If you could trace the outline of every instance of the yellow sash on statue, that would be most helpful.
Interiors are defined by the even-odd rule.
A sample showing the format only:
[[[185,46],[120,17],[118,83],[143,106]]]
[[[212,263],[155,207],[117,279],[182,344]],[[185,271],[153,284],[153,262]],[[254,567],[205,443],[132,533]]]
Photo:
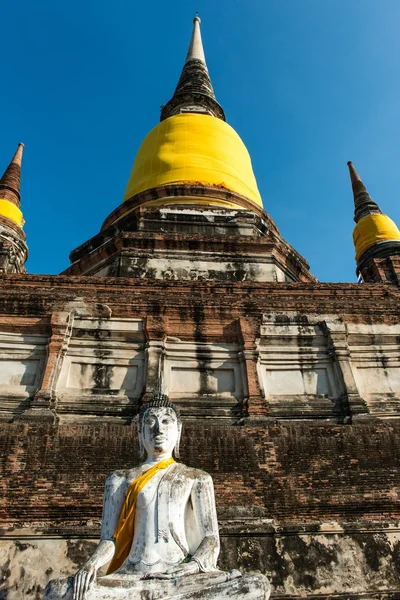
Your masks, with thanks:
[[[114,572],[121,566],[129,554],[134,534],[134,527],[136,504],[139,493],[158,471],[166,468],[176,461],[171,457],[156,464],[130,483],[125,501],[120,514],[117,526],[114,533],[115,547],[115,552],[112,560],[107,570],[107,574]]]

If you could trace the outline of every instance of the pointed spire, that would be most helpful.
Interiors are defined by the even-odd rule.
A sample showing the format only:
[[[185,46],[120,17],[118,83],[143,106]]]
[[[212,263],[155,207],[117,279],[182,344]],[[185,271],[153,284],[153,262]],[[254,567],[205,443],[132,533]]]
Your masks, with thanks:
[[[373,214],[381,214],[382,212],[377,204],[373,201],[368,192],[354,166],[350,160],[347,164],[348,166],[353,190],[355,207],[354,220],[357,224],[363,217]]]
[[[193,59],[202,61],[205,65],[206,63],[205,56],[202,41],[200,26],[201,20],[196,12],[196,16],[193,20],[193,30],[191,39],[186,59],[186,63]]]
[[[169,102],[163,107],[161,115],[161,121],[169,117],[185,112],[189,112],[212,115],[225,121],[225,115],[223,110],[216,100],[213,88],[206,64],[200,29],[200,19],[197,14],[193,21],[193,30],[185,63],[177,86],[173,96]]]
[[[22,159],[24,144],[20,143],[11,162],[4,173],[0,180],[0,198],[13,203],[18,207],[20,206],[20,183]]]

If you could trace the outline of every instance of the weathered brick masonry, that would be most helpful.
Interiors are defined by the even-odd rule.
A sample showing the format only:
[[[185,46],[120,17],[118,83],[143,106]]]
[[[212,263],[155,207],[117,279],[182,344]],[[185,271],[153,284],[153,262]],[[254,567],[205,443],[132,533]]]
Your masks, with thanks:
[[[250,570],[259,569],[269,574],[277,591],[290,593],[289,573],[294,575],[296,592],[327,587],[329,578],[338,579],[343,541],[355,545],[354,558],[347,565],[356,580],[364,573],[373,589],[379,590],[384,585],[392,590],[399,588],[400,539],[393,541],[388,537],[395,522],[400,520],[398,501],[400,452],[398,447],[399,423],[387,423],[340,426],[310,423],[282,423],[250,427],[186,426],[182,453],[185,462],[208,470],[214,478],[222,540],[221,566]],[[36,538],[96,539],[99,533],[104,474],[137,462],[135,427],[114,425],[36,426],[9,424],[1,427],[2,489],[0,521],[3,534],[28,542],[34,532]],[[82,546],[75,560],[83,560],[86,546]],[[362,568],[355,572],[354,563],[362,558]]]
[[[363,519],[367,528],[369,522],[379,522],[383,528],[387,519],[400,519],[400,509],[398,504],[400,453],[398,442],[400,423],[394,422],[342,426],[309,422],[264,424],[260,426],[229,426],[186,424],[182,447],[182,459],[190,465],[197,465],[213,474],[220,517],[222,522],[239,515],[248,519],[271,518],[278,526],[286,528],[338,520],[348,522]],[[3,532],[43,522],[42,531],[46,535],[97,536],[102,502],[105,474],[138,463],[136,427],[101,424],[39,426],[16,423],[2,425],[1,434],[2,470],[0,516]]]
[[[39,598],[46,580],[60,573],[71,573],[91,550],[99,532],[104,477],[115,468],[123,468],[138,461],[134,415],[139,403],[128,399],[122,411],[97,413],[97,391],[92,409],[62,412],[57,390],[41,399],[40,391],[51,387],[52,374],[60,354],[67,352],[64,334],[70,314],[96,315],[101,328],[108,319],[143,319],[147,344],[172,338],[204,345],[223,342],[238,344],[246,355],[248,394],[222,417],[212,409],[216,399],[204,399],[204,419],[195,418],[188,409],[182,445],[182,461],[209,471],[214,479],[222,541],[220,567],[265,571],[272,579],[276,596],[297,597],[303,594],[336,597],[394,597],[400,591],[399,472],[399,420],[381,420],[372,414],[373,404],[345,413],[318,414],[318,404],[308,403],[315,415],[277,413],[268,395],[261,393],[258,372],[252,354],[259,343],[262,323],[273,318],[278,328],[293,321],[300,324],[296,344],[311,344],[308,324],[337,314],[346,324],[371,325],[377,339],[379,326],[395,327],[398,322],[400,291],[392,285],[300,284],[145,281],[121,278],[3,275],[0,292],[0,324],[2,332],[47,335],[48,353],[39,392],[21,403],[3,405],[0,439],[2,465],[0,515],[4,561],[3,598]],[[45,558],[49,569],[43,573],[40,556]]]

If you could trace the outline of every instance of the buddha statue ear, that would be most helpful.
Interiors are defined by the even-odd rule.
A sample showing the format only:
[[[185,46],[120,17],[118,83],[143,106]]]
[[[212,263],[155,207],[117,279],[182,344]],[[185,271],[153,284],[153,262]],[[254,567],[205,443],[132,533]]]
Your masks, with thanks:
[[[174,457],[176,458],[180,458],[180,442],[182,430],[182,424],[179,420],[178,423],[178,434],[176,442],[174,449]]]
[[[139,450],[139,454],[140,458],[144,458],[145,456],[145,450],[143,442],[143,423],[139,417],[137,419],[137,430],[138,434]]]

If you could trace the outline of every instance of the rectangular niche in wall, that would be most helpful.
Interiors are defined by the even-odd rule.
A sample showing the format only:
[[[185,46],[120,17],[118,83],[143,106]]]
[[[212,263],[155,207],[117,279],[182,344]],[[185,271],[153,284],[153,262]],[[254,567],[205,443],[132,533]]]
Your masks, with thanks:
[[[164,364],[163,369],[165,386],[171,399],[178,401],[180,406],[197,406],[200,410],[210,409],[211,413],[218,416],[219,409],[221,416],[225,415],[223,408],[238,404],[247,394],[247,385],[244,366],[239,357],[241,349],[237,344],[213,344],[184,342],[174,338],[167,338],[164,348]]]
[[[325,366],[321,360],[317,366],[309,367],[308,368],[304,365],[295,365],[293,369],[288,370],[285,366],[281,368],[276,367],[272,370],[267,368],[265,372],[266,378],[265,387],[270,395],[321,395],[332,396],[332,390],[328,371],[330,367],[329,363]]]
[[[110,359],[100,355],[97,357],[87,357],[87,362],[83,362],[80,356],[77,362],[71,359],[67,382],[67,389],[84,390],[92,392],[119,393],[121,390],[126,393],[134,391],[137,386],[138,366],[134,364],[125,364],[125,360],[118,363],[115,359]],[[129,359],[131,363],[136,359]]]
[[[260,384],[273,415],[289,418],[295,418],[331,416],[335,399],[340,397],[340,384],[337,380],[331,359],[328,352],[327,339],[322,328],[317,322],[291,314],[274,314],[264,317],[258,350],[259,354],[258,368]]]
[[[361,396],[365,401],[372,414],[382,416],[391,416],[398,415],[400,411],[400,325],[370,324],[347,324],[348,340],[355,379]]]
[[[40,335],[17,333],[0,333],[0,397],[3,399],[18,399],[22,400],[31,397],[39,388],[41,383],[46,357],[46,351],[48,340],[46,336]]]
[[[57,390],[60,408],[83,403],[88,410],[92,410],[95,403],[105,402],[107,406],[111,403],[126,403],[140,396],[143,391],[145,364],[143,324],[141,320],[123,319],[113,319],[101,320],[86,317],[74,319],[71,337],[58,381]]]
[[[222,368],[220,364],[209,368],[204,367],[196,368],[197,365],[192,367],[178,366],[171,366],[169,377],[169,383],[171,394],[178,396],[193,395],[206,395],[215,394],[235,396],[236,388],[236,375],[234,367],[230,368]]]

